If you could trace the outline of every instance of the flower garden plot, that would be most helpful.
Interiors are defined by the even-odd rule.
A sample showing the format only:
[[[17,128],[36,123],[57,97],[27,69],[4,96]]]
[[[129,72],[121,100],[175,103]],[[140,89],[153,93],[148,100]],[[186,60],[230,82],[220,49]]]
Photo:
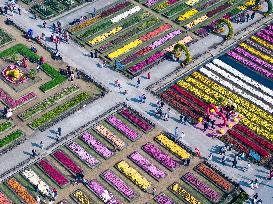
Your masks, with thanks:
[[[0,30],[0,47],[1,47],[11,42],[12,41],[12,37],[1,29]]]
[[[72,199],[76,202],[80,204],[92,204],[93,202],[86,193],[85,193],[81,190],[79,189],[77,190],[71,194]]]
[[[11,204],[11,202],[1,191],[0,193],[0,202],[3,204]]]
[[[165,194],[163,193],[162,193],[158,194],[158,195],[154,197],[154,200],[159,204],[175,204],[175,202],[169,197]]]

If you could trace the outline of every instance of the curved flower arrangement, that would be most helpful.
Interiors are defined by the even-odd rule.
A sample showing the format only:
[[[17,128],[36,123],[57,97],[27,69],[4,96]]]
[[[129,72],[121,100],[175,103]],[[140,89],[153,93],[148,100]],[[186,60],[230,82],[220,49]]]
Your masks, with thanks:
[[[158,147],[153,144],[149,143],[148,143],[144,145],[143,144],[142,149],[153,158],[159,162],[161,164],[167,168],[172,171],[180,165],[173,159],[164,152],[159,149]]]
[[[15,178],[12,178],[7,181],[7,185],[18,195],[20,199],[28,204],[35,204],[37,203],[35,199],[33,197],[22,185],[17,182]]]
[[[162,193],[158,194],[158,195],[154,197],[154,200],[159,204],[175,204],[175,203],[170,197],[163,193]]]
[[[126,161],[122,161],[118,163],[117,162],[116,168],[127,177],[135,184],[141,189],[146,191],[147,190],[151,187],[151,183],[136,170],[129,165]]]
[[[181,159],[186,159],[190,158],[190,154],[180,146],[171,140],[166,136],[162,134],[161,134],[155,137],[156,142],[157,141],[163,146],[169,150],[171,152],[177,156]]]
[[[93,202],[84,192],[78,189],[79,190],[77,190],[73,193],[71,194],[73,199],[77,201],[77,203],[82,204],[92,204]]]
[[[117,136],[115,135],[109,130],[104,126],[102,124],[98,124],[100,125],[97,125],[95,129],[103,136],[115,146],[120,150],[122,150],[126,145],[126,143],[121,139]]]
[[[10,200],[1,192],[0,193],[0,203],[3,204],[12,204]]]
[[[62,187],[66,186],[69,182],[67,178],[59,171],[52,166],[49,162],[43,159],[42,160],[38,162],[38,166],[52,179],[61,187]]]
[[[189,172],[182,177],[183,180],[189,184],[194,187],[201,193],[207,197],[210,201],[217,202],[220,200],[220,194],[214,190],[212,189],[207,185],[200,180],[191,173]]]
[[[137,140],[139,136],[137,132],[136,132],[132,129],[129,127],[119,119],[116,117],[112,115],[107,118],[107,121],[118,130],[121,132],[132,141],[136,141]]]
[[[28,78],[25,75],[19,68],[17,65],[16,65],[10,64],[12,65],[9,65],[2,70],[2,74],[5,79],[9,82],[15,84],[20,84],[26,82]]]
[[[154,165],[146,158],[138,152],[133,152],[129,157],[133,162],[143,169],[143,170],[156,179],[159,179],[164,178],[168,175],[165,172]]]
[[[40,192],[44,195],[50,197],[51,195],[49,194],[50,190],[50,186],[36,174],[33,170],[29,169],[30,170],[26,170],[22,172],[22,174],[32,185],[37,186],[37,187],[39,191]]]
[[[119,192],[126,197],[130,201],[134,199],[137,195],[131,187],[129,186],[119,177],[112,171],[111,170],[107,170],[101,175],[104,180],[105,180],[111,185]]]
[[[82,140],[97,153],[103,157],[103,158],[108,159],[114,155],[114,153],[108,148],[93,136],[92,135],[88,133],[84,133],[81,138],[81,140]]]
[[[141,9],[141,7],[137,6],[136,6],[132,8],[127,11],[125,11],[125,12],[118,15],[111,19],[112,24],[113,23],[117,23],[122,20],[130,16],[131,15],[135,14],[135,13],[140,11]]]
[[[109,204],[122,204],[122,202],[121,202],[109,191],[100,183],[96,180],[92,180],[88,182],[87,187],[99,198],[104,202],[102,203]]]
[[[187,191],[178,183],[174,183],[170,188],[171,192],[172,191],[180,197],[184,198],[183,199],[191,204],[200,204],[202,203]]]
[[[187,36],[185,37],[181,40],[176,43],[175,43],[172,45],[164,49],[164,51],[168,52],[172,52],[174,48],[175,45],[178,44],[184,44],[184,45],[188,43],[193,40],[191,36]]]
[[[72,142],[72,143],[68,145],[68,148],[78,157],[84,162],[91,168],[93,168],[99,165],[100,163],[100,161],[90,154],[82,147],[78,144],[74,142]]]

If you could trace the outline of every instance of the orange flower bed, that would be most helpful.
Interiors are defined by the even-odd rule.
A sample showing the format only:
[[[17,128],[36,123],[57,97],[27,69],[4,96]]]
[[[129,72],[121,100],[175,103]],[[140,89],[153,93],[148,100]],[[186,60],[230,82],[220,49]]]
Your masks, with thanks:
[[[101,18],[101,16],[97,16],[93,18],[92,18],[81,23],[80,24],[73,27],[69,29],[71,33],[72,32],[73,33],[83,29],[96,22],[100,20]]]
[[[204,174],[207,177],[220,187],[224,189],[225,191],[230,192],[232,189],[232,184],[229,182],[224,178],[212,169],[202,163],[201,163],[197,166],[197,170]]]
[[[0,193],[0,203],[3,204],[12,204],[5,195],[1,192]]]
[[[28,191],[21,185],[14,179],[16,178],[12,178],[8,180],[7,183],[10,188],[25,202],[28,204],[34,204],[38,203],[36,201]]]

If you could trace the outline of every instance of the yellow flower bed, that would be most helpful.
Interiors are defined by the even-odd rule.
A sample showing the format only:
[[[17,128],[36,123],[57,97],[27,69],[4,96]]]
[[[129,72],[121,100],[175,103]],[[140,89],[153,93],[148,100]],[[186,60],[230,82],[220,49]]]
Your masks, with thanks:
[[[182,159],[186,159],[190,157],[190,154],[180,146],[171,140],[166,136],[162,134],[158,135],[155,139],[158,141],[165,147],[174,154],[178,156],[178,157]]]
[[[207,19],[209,18],[205,15],[203,16],[202,16],[185,25],[186,28],[189,29],[190,29],[196,25],[206,20]]]
[[[253,54],[272,64],[273,64],[273,58],[269,57],[269,56],[264,54],[257,50],[252,47],[249,46],[245,43],[241,43],[240,46],[241,46]]]
[[[183,188],[180,184],[176,183],[171,186],[171,190],[183,198],[183,199],[192,204],[200,204],[202,203],[198,200],[192,195]]]
[[[134,48],[141,44],[143,42],[139,39],[135,39],[137,40],[131,42],[128,44],[109,54],[108,53],[108,57],[112,59],[124,54]]]
[[[262,39],[256,36],[251,36],[251,40],[252,39],[257,42],[263,46],[272,50],[273,50],[273,45]]]
[[[117,168],[127,177],[140,188],[144,190],[147,190],[151,185],[151,183],[136,170],[134,168],[130,167],[128,163],[126,161],[122,161],[117,164]]]
[[[92,18],[81,23],[69,29],[71,33],[77,32],[83,29],[96,22],[100,20],[101,18],[101,16],[97,16],[93,18]]]
[[[247,1],[244,5],[237,7],[242,11],[247,9],[247,7],[255,5],[256,1],[257,0],[251,0]]]
[[[190,6],[192,6],[198,2],[200,1],[198,0],[189,0],[184,3]]]
[[[188,11],[178,17],[178,21],[183,21],[193,16],[198,13],[198,10],[194,9],[192,9]]]
[[[83,191],[79,190],[76,191],[72,194],[79,203],[80,204],[92,204],[89,198]]]
[[[115,34],[122,30],[122,28],[123,27],[119,26],[112,29],[112,30],[101,35],[96,37],[89,41],[88,40],[88,44],[93,45],[94,45],[106,39],[107,38],[111,37],[110,36]]]

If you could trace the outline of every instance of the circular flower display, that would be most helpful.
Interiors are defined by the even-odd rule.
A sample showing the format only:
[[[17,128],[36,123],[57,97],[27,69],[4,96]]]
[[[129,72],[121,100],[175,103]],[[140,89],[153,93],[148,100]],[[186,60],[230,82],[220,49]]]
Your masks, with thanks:
[[[13,65],[8,65],[7,67],[2,70],[2,74],[5,78],[5,79],[11,83],[16,84],[18,84],[26,82],[27,78],[24,74],[19,68],[17,65],[15,65],[11,64]]]

